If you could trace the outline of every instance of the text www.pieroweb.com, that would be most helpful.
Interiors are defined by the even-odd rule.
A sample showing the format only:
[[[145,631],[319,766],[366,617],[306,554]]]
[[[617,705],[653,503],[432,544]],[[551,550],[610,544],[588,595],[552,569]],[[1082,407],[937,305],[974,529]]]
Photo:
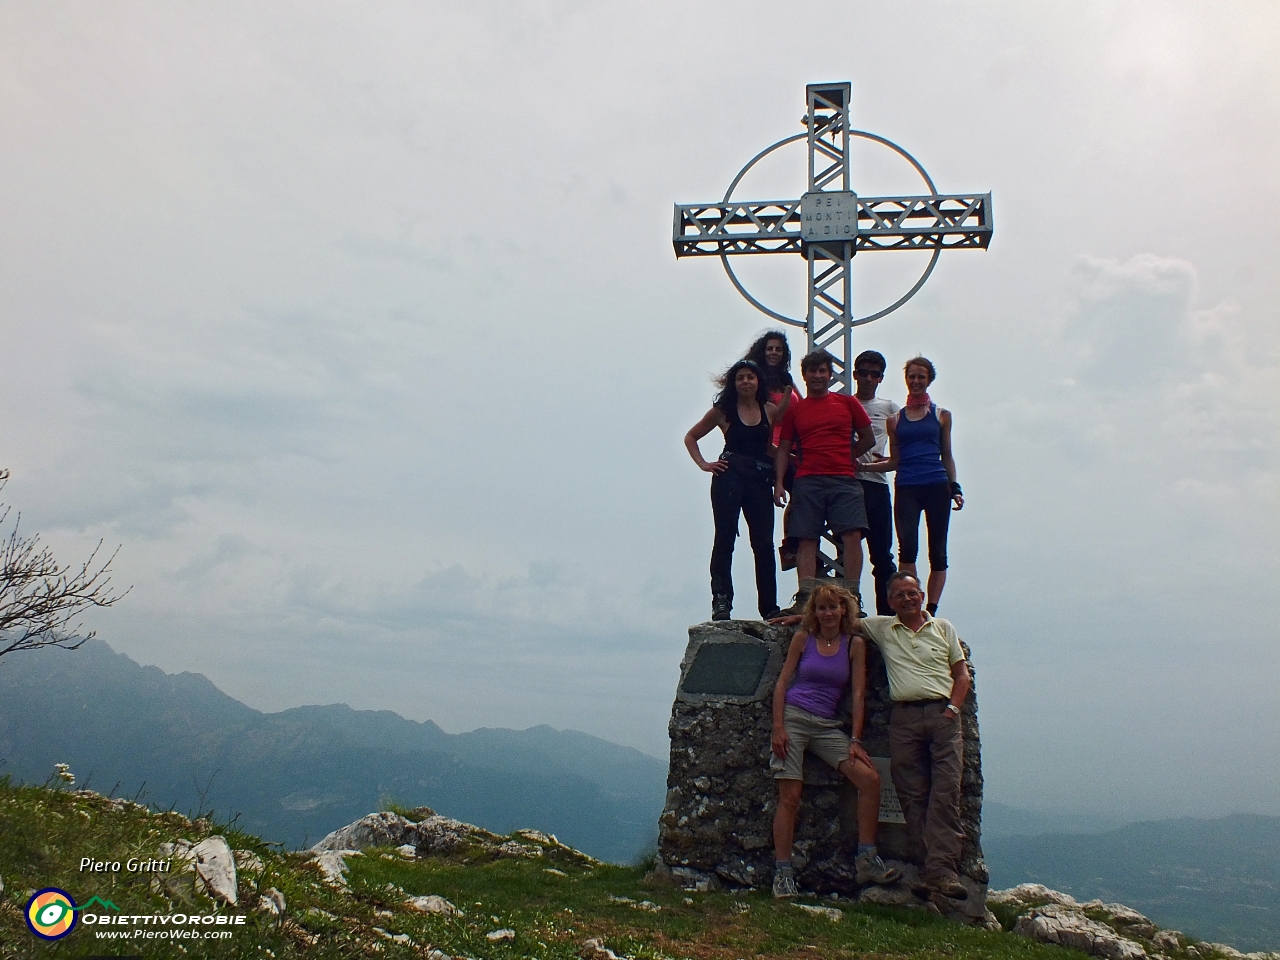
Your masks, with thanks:
[[[221,914],[206,915],[194,914],[98,916],[90,914],[82,918],[86,924],[99,926],[94,932],[96,939],[131,940],[230,939],[235,931],[232,927],[245,924],[246,917]],[[201,929],[210,925],[217,929]]]

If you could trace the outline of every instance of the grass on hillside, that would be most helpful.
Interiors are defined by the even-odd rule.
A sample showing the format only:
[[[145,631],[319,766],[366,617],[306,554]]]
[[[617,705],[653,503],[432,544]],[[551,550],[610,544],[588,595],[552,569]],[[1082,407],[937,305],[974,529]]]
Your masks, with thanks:
[[[349,893],[326,886],[307,854],[286,852],[233,828],[88,793],[13,784],[0,777],[0,957],[81,957],[99,954],[129,954],[160,958],[425,957],[435,948],[450,956],[500,960],[577,960],[587,938],[599,938],[614,952],[641,960],[729,960],[764,957],[990,958],[994,960],[1061,960],[1082,955],[1003,933],[964,927],[921,912],[821,901],[842,911],[838,922],[771,899],[767,892],[692,894],[646,877],[643,868],[601,864],[565,848],[550,847],[542,857],[500,858],[478,847],[461,847],[448,856],[409,860],[390,850],[370,850],[349,859]],[[25,927],[25,905],[33,890],[51,886],[66,890],[81,905],[94,895],[117,904],[124,914],[213,911],[215,906],[196,889],[191,873],[174,873],[162,882],[147,874],[79,872],[81,857],[112,861],[156,856],[159,843],[184,838],[196,842],[214,833],[225,837],[234,849],[254,852],[264,864],[261,876],[240,875],[240,906],[219,911],[247,917],[223,940],[102,940],[97,933],[155,929],[146,927],[96,927],[81,922],[66,939],[50,944],[39,941]],[[407,896],[442,895],[463,911],[463,916],[426,915],[405,909]],[[283,893],[287,907],[282,919],[253,910],[261,892],[272,887]],[[491,941],[485,935],[503,928],[515,931],[514,940]]]

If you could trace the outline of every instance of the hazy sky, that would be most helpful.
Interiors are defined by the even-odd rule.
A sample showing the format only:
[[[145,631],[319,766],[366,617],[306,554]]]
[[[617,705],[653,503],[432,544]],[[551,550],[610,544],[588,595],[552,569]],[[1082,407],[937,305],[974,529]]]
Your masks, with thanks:
[[[894,369],[919,350],[938,363],[934,399],[954,411],[956,457],[969,504],[952,524],[951,575],[943,607],[975,652],[989,797],[1025,806],[1144,815],[1280,812],[1280,562],[1280,347],[1275,210],[1280,202],[1280,16],[1274,3],[668,3],[0,3],[0,409],[0,463],[14,474],[3,496],[70,561],[101,539],[121,545],[116,578],[133,593],[90,622],[114,648],[170,671],[201,671],[230,694],[261,710],[339,701],[463,729],[545,723],[578,728],[661,756],[687,626],[708,616],[709,486],[679,442],[710,402],[711,381],[766,325],[710,259],[675,261],[670,241],[672,203],[714,199],[757,150],[800,129],[806,82],[852,80],[855,122],[910,149],[944,192],[993,191],[995,234],[990,250],[946,253],[922,294],[895,316],[860,329],[856,348],[880,348]],[[921,266],[914,253],[859,257],[856,295],[865,312],[886,304]],[[771,258],[744,266],[743,277],[781,310],[802,310],[803,264]],[[799,145],[741,185],[740,195],[773,199],[803,190],[804,151]],[[919,190],[909,171],[869,146],[853,157],[861,194]],[[739,613],[755,609],[745,535],[736,565]]]

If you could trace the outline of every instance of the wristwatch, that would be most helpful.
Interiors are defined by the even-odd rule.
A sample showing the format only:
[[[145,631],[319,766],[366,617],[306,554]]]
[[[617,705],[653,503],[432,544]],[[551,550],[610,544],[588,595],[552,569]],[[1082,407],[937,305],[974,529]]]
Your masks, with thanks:
[[[960,711],[953,703],[948,703],[944,710],[949,710],[953,712],[957,717],[960,715]]]

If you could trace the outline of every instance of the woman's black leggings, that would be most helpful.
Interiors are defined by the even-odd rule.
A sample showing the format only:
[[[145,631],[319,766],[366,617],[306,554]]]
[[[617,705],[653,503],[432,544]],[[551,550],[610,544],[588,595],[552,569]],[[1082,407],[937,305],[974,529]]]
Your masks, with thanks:
[[[920,485],[895,485],[894,502],[894,516],[899,548],[899,563],[915,564],[918,556],[920,513],[924,512],[926,521],[930,572],[947,570],[947,539],[951,507],[950,483],[945,482]]]
[[[759,609],[762,616],[771,615],[777,611],[776,565],[773,553],[774,502],[772,488],[760,479],[743,477],[731,470],[712,476],[711,497],[715,527],[715,536],[710,566],[713,593],[722,593],[732,599],[732,556],[739,525],[739,513],[745,516],[755,560],[755,575]]]

